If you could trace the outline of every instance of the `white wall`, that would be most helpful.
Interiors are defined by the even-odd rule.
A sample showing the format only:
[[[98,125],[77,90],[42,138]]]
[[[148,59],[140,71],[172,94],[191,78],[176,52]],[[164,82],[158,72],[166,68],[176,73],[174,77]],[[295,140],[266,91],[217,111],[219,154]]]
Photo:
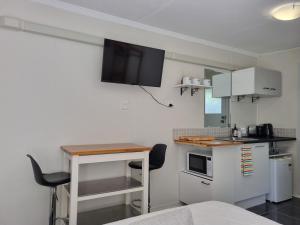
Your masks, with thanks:
[[[256,102],[252,103],[251,98],[247,97],[243,99],[238,102],[236,97],[232,97],[230,101],[230,108],[231,120],[231,124],[233,127],[235,123],[238,127],[246,127],[249,125],[253,124],[257,124],[257,106]]]
[[[2,156],[0,167],[1,182],[0,193],[0,225],[18,225],[23,224],[38,225],[46,223],[48,214],[48,189],[35,184],[29,162],[25,157],[25,153],[31,153],[38,159],[45,171],[54,171],[62,167],[60,146],[66,144],[124,142],[130,141],[151,146],[158,142],[168,143],[167,159],[164,168],[152,173],[152,201],[154,207],[175,202],[178,198],[177,181],[177,149],[172,140],[172,127],[203,127],[203,92],[192,97],[188,95],[180,96],[178,89],[172,87],[179,81],[182,74],[188,74],[201,77],[202,67],[195,65],[166,60],[165,63],[161,88],[148,88],[152,93],[166,103],[171,102],[175,105],[174,109],[165,109],[158,105],[136,86],[100,83],[102,49],[98,47],[32,34],[0,29],[0,98],[1,106],[0,129]],[[0,14],[15,16],[41,23],[57,26],[115,39],[166,49],[176,52],[205,58],[223,63],[237,65],[243,67],[256,64],[256,59],[252,57],[204,46],[148,32],[67,13],[21,0],[0,1]],[[90,179],[101,176],[109,176],[123,173],[123,164],[114,164],[82,169],[81,179]],[[120,103],[129,100],[129,110],[120,110]]]
[[[274,127],[289,128],[297,128],[297,134],[298,142],[291,144],[291,150],[294,154],[295,163],[294,164],[295,168],[294,181],[295,181],[294,188],[295,195],[300,195],[300,156],[299,152],[300,144],[299,140],[300,136],[300,104],[299,100],[300,94],[300,48],[292,50],[274,53],[261,56],[258,60],[258,65],[263,67],[281,71],[282,73],[282,96],[279,98],[266,98],[258,100],[258,112],[257,110],[258,123],[268,122],[273,123]]]

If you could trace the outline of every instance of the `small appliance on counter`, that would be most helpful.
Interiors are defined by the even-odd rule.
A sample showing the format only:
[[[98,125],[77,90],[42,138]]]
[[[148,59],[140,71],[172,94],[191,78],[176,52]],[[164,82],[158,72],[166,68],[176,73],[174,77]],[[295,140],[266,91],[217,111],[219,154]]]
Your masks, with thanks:
[[[272,138],[274,136],[273,127],[273,125],[269,123],[264,123],[266,124],[262,124],[255,126],[257,125],[249,125],[247,131],[248,129],[248,136],[251,137],[260,137],[267,138],[265,137]]]
[[[257,137],[258,136],[257,133],[257,126],[255,125],[249,125],[247,128],[248,137]]]

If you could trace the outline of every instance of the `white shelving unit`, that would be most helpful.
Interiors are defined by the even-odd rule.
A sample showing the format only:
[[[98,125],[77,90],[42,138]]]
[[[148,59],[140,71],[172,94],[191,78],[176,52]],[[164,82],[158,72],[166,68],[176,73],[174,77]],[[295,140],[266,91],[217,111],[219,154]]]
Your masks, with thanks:
[[[181,94],[182,96],[183,94],[183,93],[189,89],[191,89],[191,96],[192,96],[198,91],[201,89],[209,88],[213,88],[213,86],[202,85],[186,84],[179,84],[174,86],[176,87],[174,88],[180,88]]]
[[[61,212],[62,217],[69,215],[69,225],[93,225],[99,224],[96,214],[106,215],[108,211],[113,210],[116,214],[121,215],[122,219],[140,214],[144,214],[148,212],[148,187],[149,165],[149,152],[150,148],[130,143],[116,143],[117,144],[82,145],[62,146],[64,153],[64,169],[71,171],[71,180],[70,184],[63,186],[67,193],[66,195],[65,195],[68,201],[62,201]],[[117,161],[121,161],[125,162],[125,176],[86,181],[79,181],[79,169],[81,165],[88,164],[110,162],[115,162]],[[125,204],[116,206],[109,210],[107,208],[90,211],[82,213],[78,211],[78,205],[80,202],[108,197],[118,195],[125,195]],[[131,161],[142,161],[142,177],[141,182],[131,177],[131,168],[127,165]],[[141,192],[142,196],[141,208],[140,213],[130,205],[131,199],[130,193],[134,192]],[[111,222],[107,217],[105,223]],[[65,203],[69,202],[68,207]],[[95,221],[95,223],[91,223],[91,221]]]

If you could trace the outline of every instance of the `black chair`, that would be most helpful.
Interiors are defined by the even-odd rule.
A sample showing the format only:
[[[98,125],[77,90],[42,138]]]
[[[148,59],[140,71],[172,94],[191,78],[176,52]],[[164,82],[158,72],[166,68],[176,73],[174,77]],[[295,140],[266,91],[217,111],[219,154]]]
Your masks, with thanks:
[[[167,147],[167,145],[163,144],[157,144],[152,147],[152,149],[149,155],[149,171],[150,171],[162,168],[163,164],[164,166],[165,159],[165,155]],[[134,169],[138,169],[141,170],[142,168],[142,162],[134,161],[133,161],[128,164],[130,168]],[[148,211],[149,213],[151,208],[150,201],[150,175],[149,173],[148,192]]]
[[[33,170],[35,181],[39,184],[43,186],[50,187],[51,191],[51,200],[50,198],[51,203],[51,207],[49,219],[49,225],[55,225],[56,221],[56,220],[60,219],[67,223],[67,219],[63,218],[56,218],[56,203],[58,199],[57,196],[57,186],[71,182],[70,181],[70,174],[66,172],[60,172],[45,174],[42,171],[39,165],[31,155],[27,154],[27,158],[28,156],[30,158]]]

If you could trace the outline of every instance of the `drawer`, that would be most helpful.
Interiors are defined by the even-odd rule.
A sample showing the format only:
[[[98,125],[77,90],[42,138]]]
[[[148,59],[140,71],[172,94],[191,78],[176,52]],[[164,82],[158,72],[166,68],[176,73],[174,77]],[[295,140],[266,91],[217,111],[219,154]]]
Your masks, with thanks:
[[[180,172],[179,177],[179,200],[184,203],[189,204],[195,203],[212,200],[212,186],[213,182],[211,181],[198,176],[194,175],[184,172]]]

